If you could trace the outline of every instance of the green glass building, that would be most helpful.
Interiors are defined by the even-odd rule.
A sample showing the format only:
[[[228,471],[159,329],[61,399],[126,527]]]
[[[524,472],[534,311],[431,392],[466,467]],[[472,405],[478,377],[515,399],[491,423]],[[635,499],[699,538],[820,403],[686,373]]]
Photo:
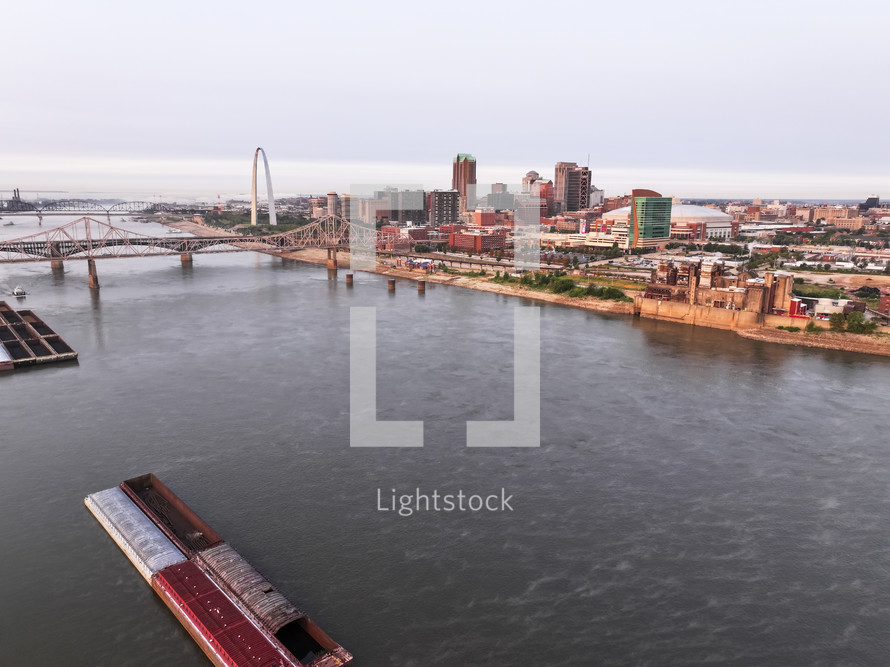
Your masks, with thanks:
[[[668,239],[670,235],[671,213],[672,198],[668,197],[663,197],[658,193],[648,190],[633,190],[630,223],[633,229],[629,235],[632,240],[630,244],[631,248],[654,245],[652,242],[646,243],[645,241],[651,239]]]

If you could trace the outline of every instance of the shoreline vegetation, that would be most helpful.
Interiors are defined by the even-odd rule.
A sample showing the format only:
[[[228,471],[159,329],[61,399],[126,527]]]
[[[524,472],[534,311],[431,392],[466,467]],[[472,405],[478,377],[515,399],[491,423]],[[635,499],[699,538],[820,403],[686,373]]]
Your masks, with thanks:
[[[530,277],[521,279],[509,276],[506,272],[457,271],[449,269],[430,274],[422,269],[393,266],[378,263],[372,273],[434,284],[449,285],[593,311],[635,316],[635,302],[626,292],[640,291],[641,287],[620,280],[589,278],[574,278],[557,274],[549,274],[546,278]],[[865,334],[833,331],[820,328],[794,331],[795,327],[780,328],[764,327],[730,330],[743,338],[779,344],[837,350],[890,357],[890,333]],[[298,251],[269,253],[283,258],[324,266],[327,262],[327,251],[318,249],[307,249]],[[183,220],[169,225],[199,235],[218,234],[220,230]],[[340,251],[338,255],[339,269],[349,269],[348,253]],[[576,282],[587,282],[586,286],[575,285]]]

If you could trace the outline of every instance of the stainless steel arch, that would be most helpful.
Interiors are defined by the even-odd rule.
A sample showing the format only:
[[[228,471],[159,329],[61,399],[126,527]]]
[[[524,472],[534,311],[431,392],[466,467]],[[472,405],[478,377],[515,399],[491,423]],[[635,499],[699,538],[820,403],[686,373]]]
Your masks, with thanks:
[[[258,147],[255,152],[252,171],[251,198],[251,226],[257,226],[257,162],[259,154],[262,153],[264,163],[267,189],[270,225],[275,226],[277,223],[270,171],[266,155],[262,148]]]

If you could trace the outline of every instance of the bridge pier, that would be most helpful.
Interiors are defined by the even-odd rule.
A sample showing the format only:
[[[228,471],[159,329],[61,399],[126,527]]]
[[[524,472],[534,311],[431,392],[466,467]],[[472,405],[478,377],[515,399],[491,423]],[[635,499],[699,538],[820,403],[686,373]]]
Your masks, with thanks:
[[[91,259],[87,259],[88,269],[88,281],[90,289],[99,289],[100,286],[96,269],[95,260]]]
[[[193,262],[193,257],[191,253],[182,253],[180,256],[182,266],[192,266]]]
[[[51,269],[53,272],[62,271],[64,270],[64,264],[63,260],[51,260]]]
[[[337,248],[328,248],[327,251],[327,268],[330,269],[335,270],[338,268],[337,259]]]

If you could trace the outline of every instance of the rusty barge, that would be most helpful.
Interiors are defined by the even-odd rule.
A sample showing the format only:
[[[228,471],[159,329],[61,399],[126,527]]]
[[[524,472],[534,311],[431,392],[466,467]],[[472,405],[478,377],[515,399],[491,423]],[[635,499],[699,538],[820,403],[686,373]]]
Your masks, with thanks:
[[[86,496],[84,503],[212,662],[219,667],[338,667],[352,663],[352,655],[326,634],[301,610],[276,589],[177,496],[151,473],[127,480],[118,486]]]
[[[31,310],[16,311],[4,301],[0,301],[0,371],[11,370],[18,367],[77,359],[77,354],[62,338]]]

